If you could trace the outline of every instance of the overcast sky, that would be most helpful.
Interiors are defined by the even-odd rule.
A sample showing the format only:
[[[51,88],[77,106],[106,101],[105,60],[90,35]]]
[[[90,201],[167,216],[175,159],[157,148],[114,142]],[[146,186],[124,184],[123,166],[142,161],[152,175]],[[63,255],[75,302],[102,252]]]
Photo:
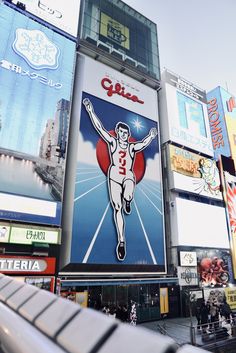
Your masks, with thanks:
[[[191,82],[208,91],[220,85],[234,95],[236,95],[236,0],[123,0],[129,5],[148,18],[157,24],[161,69],[166,68],[178,74]]]

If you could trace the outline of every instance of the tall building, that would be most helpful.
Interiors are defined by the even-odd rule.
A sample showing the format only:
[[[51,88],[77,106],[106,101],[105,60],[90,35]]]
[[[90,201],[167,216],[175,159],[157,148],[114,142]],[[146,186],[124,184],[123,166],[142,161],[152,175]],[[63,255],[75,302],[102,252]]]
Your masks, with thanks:
[[[160,87],[160,68],[156,25],[151,21],[121,1],[111,0],[94,1],[86,0],[83,9],[72,109],[71,125],[67,164],[66,191],[64,204],[63,229],[59,278],[62,296],[73,292],[74,299],[84,298],[83,304],[100,309],[105,304],[111,306],[123,305],[130,306],[131,300],[139,304],[137,311],[139,321],[154,319],[167,312],[173,316],[179,314],[178,300],[177,277],[168,273],[166,254],[160,139],[157,91]]]

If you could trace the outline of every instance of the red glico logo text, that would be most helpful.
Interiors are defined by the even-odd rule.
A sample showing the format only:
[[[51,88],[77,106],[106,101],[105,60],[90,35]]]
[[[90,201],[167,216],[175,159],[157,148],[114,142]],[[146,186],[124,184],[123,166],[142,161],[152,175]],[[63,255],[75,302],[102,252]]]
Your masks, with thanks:
[[[109,78],[103,78],[101,82],[102,87],[107,91],[107,95],[110,97],[114,95],[115,94],[117,94],[127,99],[137,103],[144,104],[144,101],[139,99],[136,95],[132,95],[131,93],[125,92],[125,87],[123,87],[120,83],[116,83],[114,86]]]

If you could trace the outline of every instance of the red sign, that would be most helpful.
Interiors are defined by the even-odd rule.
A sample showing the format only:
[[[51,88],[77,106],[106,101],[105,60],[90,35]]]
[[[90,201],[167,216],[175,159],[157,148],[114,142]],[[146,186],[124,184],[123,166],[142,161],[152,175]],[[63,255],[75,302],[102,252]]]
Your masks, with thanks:
[[[11,256],[5,255],[7,256],[0,256],[0,273],[15,274],[48,274],[52,275],[55,274],[55,269],[56,259],[47,257],[35,257],[15,256]]]
[[[103,78],[101,82],[102,87],[106,90],[107,90],[107,95],[110,97],[114,95],[115,94],[117,94],[127,99],[137,103],[144,104],[144,101],[139,99],[136,95],[132,95],[131,93],[125,92],[125,87],[120,84],[121,83],[117,83],[114,85],[112,84],[112,80],[111,80],[108,78]]]

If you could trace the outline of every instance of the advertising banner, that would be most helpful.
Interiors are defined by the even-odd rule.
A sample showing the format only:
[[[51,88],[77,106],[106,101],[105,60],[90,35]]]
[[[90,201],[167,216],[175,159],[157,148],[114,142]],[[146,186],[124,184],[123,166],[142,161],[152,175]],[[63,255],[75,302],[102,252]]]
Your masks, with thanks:
[[[117,44],[129,50],[130,48],[129,28],[128,28],[117,21],[116,21],[109,16],[102,12],[101,11],[100,28],[100,35],[105,37],[113,41]]]
[[[194,85],[188,84],[182,79],[176,76],[176,82],[181,81],[179,84],[173,84],[173,79],[170,81],[167,70],[163,75],[163,80],[165,89],[161,93],[161,118],[163,122],[163,134],[164,142],[168,141],[172,141],[174,142],[210,156],[213,156],[213,151],[207,111],[205,96],[203,96],[204,91],[199,92],[199,91]]]
[[[66,150],[68,135],[70,104],[74,66],[75,46],[73,42],[6,6],[2,4],[0,8],[0,26],[1,30],[0,39],[0,84],[1,88],[0,107],[0,218],[46,224],[60,225],[66,155]]]
[[[0,255],[0,273],[15,274],[27,273],[38,274],[48,274],[52,275],[55,274],[55,269],[56,259],[48,257],[32,257],[20,256],[16,256]]]
[[[230,254],[229,250],[205,249],[198,249],[197,252],[198,266],[198,270],[202,286],[207,287],[224,287],[228,286],[231,281],[232,283],[232,272],[231,265]]]
[[[227,303],[230,305],[231,310],[236,310],[236,287],[229,287],[231,288],[227,287],[229,288],[225,288],[225,294]]]
[[[226,299],[225,290],[227,290],[227,288],[224,289],[224,288],[204,288],[204,299],[206,303],[211,305],[212,304],[214,303],[215,304],[219,307],[223,304],[224,300]]]
[[[180,251],[180,265],[183,266],[191,266],[196,267],[197,265],[197,256],[196,252],[190,251]]]
[[[178,266],[178,273],[179,285],[182,286],[193,286],[198,285],[198,278],[197,267],[182,267]]]
[[[33,285],[41,289],[43,289],[54,293],[55,281],[55,277],[53,276],[38,276],[36,277],[32,276],[22,277],[18,276],[16,277],[12,277],[16,280],[27,283],[28,284]]]
[[[207,104],[208,116],[211,134],[212,143],[214,152],[214,157],[218,160],[219,156],[222,155],[229,157],[231,154],[228,135],[225,118],[225,109],[226,105],[224,105],[222,100],[221,93],[221,89],[218,87],[213,90],[207,93]],[[226,104],[226,100],[225,103]]]
[[[232,259],[233,265],[234,278],[236,278],[236,184],[235,167],[233,159],[223,156],[219,156],[219,164],[222,183],[223,191],[223,195],[226,207],[226,217],[228,224],[228,231],[231,250]]]
[[[227,133],[228,139],[225,139],[226,145],[226,146],[230,145],[230,152],[231,152],[230,156],[233,158],[235,164],[236,162],[236,103],[235,96],[234,96],[225,90],[221,87],[218,87],[217,91],[220,95],[220,96],[222,103],[223,110]],[[225,152],[224,150],[221,154],[227,157],[230,155],[225,153],[223,152]]]
[[[34,227],[25,225],[16,225],[4,223],[0,222],[0,242],[8,243],[23,244],[43,243],[48,244],[60,244],[61,238],[61,233],[60,229],[56,228]]]
[[[147,106],[146,115],[152,107],[153,112],[157,111],[157,102],[155,92],[151,89],[140,84],[112,69],[89,59],[90,65],[90,72],[85,71],[85,87],[92,86],[93,91],[98,91],[96,96],[84,91],[82,95],[79,142],[78,146],[74,204],[71,256],[71,262],[85,264],[140,265],[154,265],[155,272],[165,272],[165,248],[163,218],[163,207],[159,139],[159,132],[157,122],[157,115],[143,116],[137,112],[144,111]],[[123,82],[122,92],[128,91],[127,95],[107,95],[99,77],[97,82],[95,74],[92,82],[88,83],[88,78],[94,70],[99,71],[99,76],[113,81],[112,87],[118,89],[119,82]],[[142,105],[137,101],[138,97],[142,97]],[[132,106],[135,112],[124,108]],[[138,86],[139,92],[133,89],[133,85]],[[128,87],[125,82],[130,82]],[[106,96],[105,100],[100,98]]]
[[[46,22],[52,26],[73,36],[73,37],[77,37],[78,26],[79,18],[80,4],[80,0],[70,0],[69,4],[64,0],[21,0],[20,3],[24,5],[26,11],[38,18]],[[17,4],[19,0],[12,0],[12,4]]]
[[[170,168],[171,172],[169,176],[169,180],[170,188],[187,191],[193,193],[212,198],[222,199],[222,195],[220,191],[220,177],[218,169],[215,161],[209,158],[202,157],[198,154],[192,153],[182,148],[177,147],[173,145],[168,145],[169,151],[169,156]]]

